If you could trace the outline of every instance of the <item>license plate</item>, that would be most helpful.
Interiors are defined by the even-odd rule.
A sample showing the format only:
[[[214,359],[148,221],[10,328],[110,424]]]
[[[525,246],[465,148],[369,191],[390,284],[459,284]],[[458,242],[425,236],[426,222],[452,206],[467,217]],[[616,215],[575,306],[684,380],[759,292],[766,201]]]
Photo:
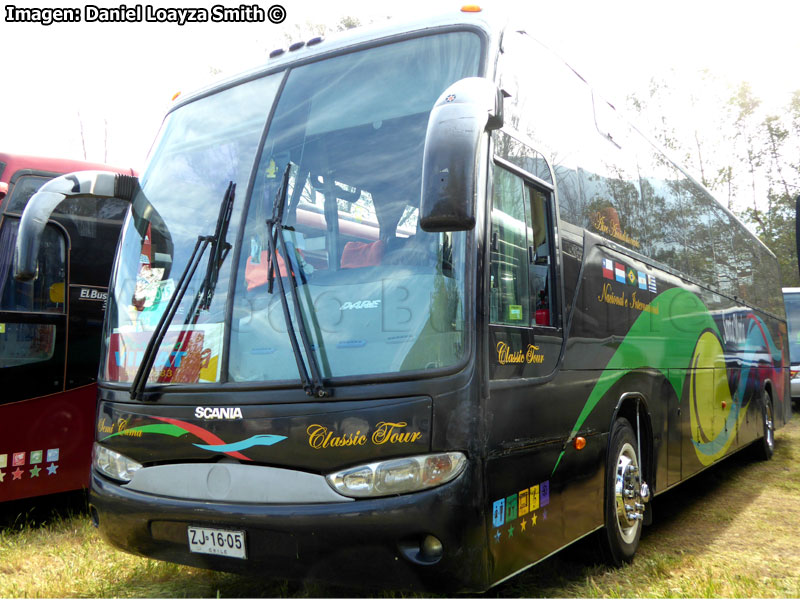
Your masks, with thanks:
[[[189,526],[187,530],[190,552],[208,554],[246,559],[245,531],[242,531]]]

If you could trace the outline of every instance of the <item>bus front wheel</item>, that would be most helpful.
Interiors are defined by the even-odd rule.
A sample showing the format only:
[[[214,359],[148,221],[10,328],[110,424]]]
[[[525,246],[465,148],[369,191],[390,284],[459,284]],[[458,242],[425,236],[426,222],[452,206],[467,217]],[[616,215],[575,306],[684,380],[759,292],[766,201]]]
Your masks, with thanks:
[[[604,511],[605,527],[600,533],[600,542],[603,555],[608,563],[618,566],[631,562],[638,547],[642,529],[645,502],[648,496],[647,485],[642,483],[635,435],[632,427],[627,419],[620,418],[615,421],[610,435],[608,459],[606,467],[606,487],[604,497]]]

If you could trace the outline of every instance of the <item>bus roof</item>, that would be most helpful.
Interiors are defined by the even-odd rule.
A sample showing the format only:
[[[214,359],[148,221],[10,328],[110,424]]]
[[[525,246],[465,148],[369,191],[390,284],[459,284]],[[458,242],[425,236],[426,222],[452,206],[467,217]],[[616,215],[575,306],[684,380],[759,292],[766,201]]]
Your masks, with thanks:
[[[8,184],[14,173],[22,169],[62,174],[75,171],[92,170],[98,170],[111,171],[125,174],[136,175],[135,171],[131,168],[115,167],[103,164],[76,160],[33,156],[14,154],[0,152],[0,182]]]
[[[469,26],[483,30],[490,38],[500,33],[507,20],[507,15],[502,11],[488,11],[483,9],[478,12],[467,12],[458,10],[408,21],[396,21],[389,24],[371,25],[332,34],[330,37],[318,37],[308,40],[311,44],[300,42],[273,51],[265,64],[202,88],[179,99],[171,110],[199,98],[252,78],[256,78],[276,70],[280,70],[291,64],[339,52],[369,42],[451,26]],[[292,50],[297,45],[302,46]],[[454,3],[456,7],[461,5]]]

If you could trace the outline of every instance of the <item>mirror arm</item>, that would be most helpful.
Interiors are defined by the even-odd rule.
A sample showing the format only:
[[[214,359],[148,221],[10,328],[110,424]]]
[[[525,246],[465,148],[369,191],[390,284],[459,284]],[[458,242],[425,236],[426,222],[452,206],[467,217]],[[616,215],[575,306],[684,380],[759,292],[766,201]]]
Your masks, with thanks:
[[[31,198],[26,205],[21,218],[16,243],[14,258],[14,278],[23,281],[32,280],[36,275],[38,254],[44,229],[55,208],[68,197],[81,195],[99,198],[116,198],[131,201],[139,186],[138,180],[135,176],[101,171],[81,171],[63,175],[47,182]]]

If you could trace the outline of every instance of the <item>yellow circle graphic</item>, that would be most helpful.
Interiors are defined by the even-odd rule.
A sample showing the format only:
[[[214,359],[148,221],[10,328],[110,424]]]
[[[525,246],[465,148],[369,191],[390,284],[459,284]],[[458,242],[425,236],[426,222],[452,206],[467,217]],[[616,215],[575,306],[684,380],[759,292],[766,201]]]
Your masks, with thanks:
[[[706,331],[700,336],[693,355],[690,372],[691,432],[698,458],[705,466],[724,456],[736,432],[729,430],[728,420],[733,404],[728,383],[728,376],[724,358],[724,351],[718,337],[712,331]]]

